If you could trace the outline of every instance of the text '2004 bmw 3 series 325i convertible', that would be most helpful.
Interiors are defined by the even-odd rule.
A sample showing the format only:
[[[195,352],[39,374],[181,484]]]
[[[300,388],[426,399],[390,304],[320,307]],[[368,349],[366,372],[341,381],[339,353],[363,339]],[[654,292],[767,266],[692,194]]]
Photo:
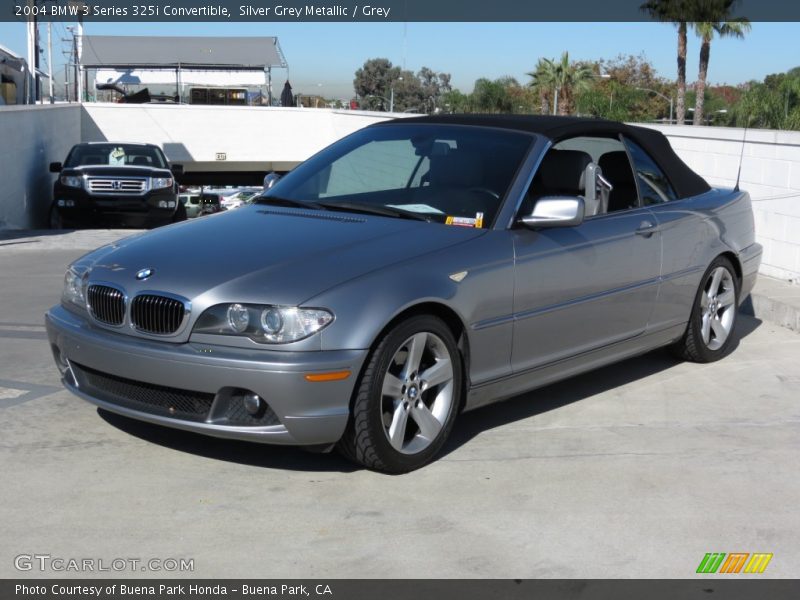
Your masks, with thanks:
[[[608,121],[562,117],[438,116],[387,121],[355,132],[308,159],[248,206],[207,219],[181,223],[105,246],[75,261],[66,272],[62,301],[45,315],[50,343],[66,388],[103,409],[145,421],[219,437],[338,450],[368,468],[392,473],[407,472],[428,463],[441,450],[459,413],[662,346],[672,346],[679,355],[699,363],[717,360],[731,350],[738,306],[752,288],[760,260],[749,195],[744,191],[712,188],[677,157],[661,132]],[[187,264],[179,248],[194,248],[198,259]]]

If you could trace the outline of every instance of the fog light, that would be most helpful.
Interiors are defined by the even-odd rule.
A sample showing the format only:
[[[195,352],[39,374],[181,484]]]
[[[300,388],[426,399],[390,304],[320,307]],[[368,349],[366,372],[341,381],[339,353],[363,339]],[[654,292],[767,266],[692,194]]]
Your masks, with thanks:
[[[66,206],[69,207],[74,207],[75,205],[75,201],[73,200],[66,200]]]
[[[248,414],[252,416],[258,416],[266,404],[259,396],[251,392],[247,392],[243,397],[243,405]]]
[[[57,205],[60,207],[64,207],[66,204],[64,200],[62,199],[60,199],[57,201]]]
[[[161,208],[167,208],[167,202],[163,200],[162,200],[158,202],[158,207]]]
[[[167,208],[174,208],[176,205],[175,201],[167,201]]]

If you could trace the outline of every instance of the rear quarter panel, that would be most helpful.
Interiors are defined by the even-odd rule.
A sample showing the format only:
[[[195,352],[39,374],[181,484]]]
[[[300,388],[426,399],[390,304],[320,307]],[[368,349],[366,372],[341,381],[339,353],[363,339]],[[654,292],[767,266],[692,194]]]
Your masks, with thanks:
[[[726,189],[713,189],[701,195],[650,207],[660,225],[662,248],[661,284],[657,301],[650,321],[649,330],[654,331],[678,324],[688,322],[693,300],[705,271],[714,258],[724,253],[734,254],[739,270],[755,247],[755,233],[751,201],[748,192]],[[753,284],[746,278],[743,286],[741,299],[748,293]]]

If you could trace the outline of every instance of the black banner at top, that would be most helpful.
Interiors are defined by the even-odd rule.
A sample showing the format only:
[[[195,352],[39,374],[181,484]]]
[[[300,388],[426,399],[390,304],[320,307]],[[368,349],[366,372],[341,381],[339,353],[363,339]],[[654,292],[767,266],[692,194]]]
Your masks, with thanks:
[[[34,18],[40,21],[129,22],[419,22],[627,22],[653,20],[652,16],[641,8],[645,0],[326,0],[319,1],[304,0],[0,0],[3,7],[0,21],[22,21]],[[744,17],[752,21],[800,21],[800,3],[796,0],[740,0],[734,5],[731,17]]]

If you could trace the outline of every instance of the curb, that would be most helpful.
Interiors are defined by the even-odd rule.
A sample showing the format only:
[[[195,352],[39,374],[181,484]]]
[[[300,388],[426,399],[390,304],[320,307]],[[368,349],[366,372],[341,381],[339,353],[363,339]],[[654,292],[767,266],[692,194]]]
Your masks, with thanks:
[[[771,278],[760,274],[756,284],[750,295],[741,306],[740,312],[800,333],[800,286],[787,282]]]

